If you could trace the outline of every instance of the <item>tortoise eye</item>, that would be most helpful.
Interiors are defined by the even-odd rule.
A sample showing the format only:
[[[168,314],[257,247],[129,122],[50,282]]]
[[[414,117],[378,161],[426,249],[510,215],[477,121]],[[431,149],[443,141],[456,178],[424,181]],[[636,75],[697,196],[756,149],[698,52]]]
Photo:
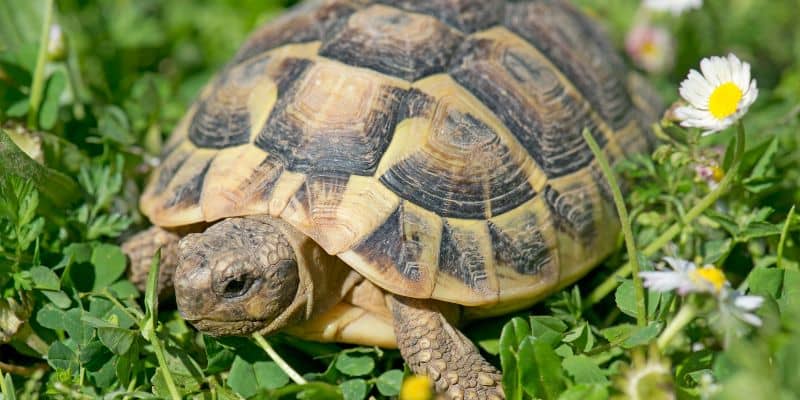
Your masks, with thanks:
[[[253,283],[253,281],[247,274],[242,276],[237,276],[230,278],[225,284],[224,282],[223,290],[221,294],[223,298],[234,298],[239,297],[243,295],[249,290]]]

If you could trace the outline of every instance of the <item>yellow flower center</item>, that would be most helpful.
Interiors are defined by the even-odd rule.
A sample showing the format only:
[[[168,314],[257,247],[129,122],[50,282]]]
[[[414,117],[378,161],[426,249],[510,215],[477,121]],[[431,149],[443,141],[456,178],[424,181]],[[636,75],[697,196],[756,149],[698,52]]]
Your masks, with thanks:
[[[712,93],[709,99],[709,110],[714,117],[721,120],[728,117],[736,112],[739,103],[743,96],[741,89],[738,86],[731,82],[727,82],[717,87]]]
[[[657,50],[657,46],[651,41],[647,41],[642,44],[641,51],[644,55],[651,56],[656,54]]]
[[[426,376],[416,375],[408,377],[403,383],[399,395],[399,400],[429,400],[433,398],[432,384],[430,379]]]
[[[715,291],[719,292],[722,288],[726,281],[726,278],[723,271],[711,265],[708,265],[701,268],[691,271],[691,276],[694,280],[698,281],[702,281],[710,284],[714,287]]]
[[[719,166],[715,165],[711,167],[712,174],[712,178],[715,182],[719,183],[724,177],[725,173]]]

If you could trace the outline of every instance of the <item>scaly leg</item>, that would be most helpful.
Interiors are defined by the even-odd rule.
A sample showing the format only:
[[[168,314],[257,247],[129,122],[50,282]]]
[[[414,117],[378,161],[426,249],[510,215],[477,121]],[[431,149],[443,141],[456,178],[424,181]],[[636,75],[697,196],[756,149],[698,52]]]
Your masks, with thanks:
[[[158,286],[159,297],[163,298],[172,294],[174,289],[172,279],[177,267],[178,260],[177,253],[180,236],[175,233],[154,226],[146,230],[138,233],[126,240],[121,246],[124,253],[130,258],[130,268],[128,274],[130,280],[143,292],[146,288],[147,278],[150,268],[152,257],[158,249],[162,247]]]
[[[434,382],[436,390],[445,394],[449,399],[478,400],[505,399],[501,386],[501,373],[482,357],[474,344],[448,322],[442,312],[447,305],[428,300],[413,299],[394,296],[391,303],[398,346],[402,355],[414,373],[429,376]]]

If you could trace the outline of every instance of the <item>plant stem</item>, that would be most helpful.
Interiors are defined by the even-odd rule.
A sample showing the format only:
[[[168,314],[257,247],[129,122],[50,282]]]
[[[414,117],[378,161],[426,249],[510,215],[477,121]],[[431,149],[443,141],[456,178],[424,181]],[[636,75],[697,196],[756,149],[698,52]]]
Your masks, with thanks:
[[[620,189],[615,176],[607,160],[599,146],[592,136],[588,129],[584,129],[582,133],[585,140],[594,154],[595,158],[609,185],[617,211],[624,236],[629,258],[629,263],[634,274],[634,290],[637,312],[637,325],[644,328],[647,324],[647,320],[645,298],[645,294],[642,280],[639,274],[640,267],[638,261],[638,253],[629,217],[622,193]]]
[[[40,363],[34,364],[30,366],[25,366],[10,364],[0,361],[0,377],[2,377],[2,373],[5,372],[20,376],[28,377],[32,375],[37,371],[45,371],[49,370],[48,364],[44,363]]]
[[[657,346],[660,351],[663,351],[668,345],[683,329],[687,325],[697,316],[698,309],[692,302],[687,301],[666,327],[657,340]]]
[[[157,285],[160,268],[160,262],[162,249],[160,247],[153,256],[148,274],[144,302],[145,304],[146,314],[143,319],[139,324],[142,336],[153,345],[153,351],[156,355],[162,375],[166,384],[172,400],[180,400],[181,396],[178,390],[167,364],[162,344],[157,332],[158,320],[158,308]]]
[[[163,348],[157,334],[154,334],[152,340],[150,342],[153,347],[153,350],[156,355],[159,365],[170,395],[173,400],[180,400],[181,396],[178,390],[167,364]]]
[[[308,382],[298,373],[284,360],[280,356],[265,339],[262,335],[256,332],[252,335],[256,342],[283,371],[297,384],[305,384]]]
[[[657,238],[643,249],[641,254],[646,257],[652,256],[675,238],[681,231],[683,227],[689,224],[706,210],[717,202],[729,189],[738,174],[745,146],[745,132],[743,123],[740,121],[737,125],[737,133],[735,139],[735,147],[734,158],[730,168],[717,187],[709,193],[687,212],[683,219],[673,224]],[[595,289],[587,298],[585,304],[589,306],[595,304],[604,298],[615,289],[621,279],[626,277],[633,271],[630,262],[624,265]]]
[[[138,324],[144,319],[145,315],[138,310],[133,308],[129,308],[124,305],[114,296],[110,292],[107,288],[103,288],[102,292],[96,292],[91,294],[103,297],[113,303],[118,309],[124,313]]]
[[[45,78],[44,71],[47,55],[48,46],[53,4],[53,0],[45,0],[44,5],[43,18],[43,22],[40,39],[40,45],[38,51],[29,100],[28,121],[28,128],[32,130],[36,129],[38,125],[38,115],[39,109],[42,99]]]

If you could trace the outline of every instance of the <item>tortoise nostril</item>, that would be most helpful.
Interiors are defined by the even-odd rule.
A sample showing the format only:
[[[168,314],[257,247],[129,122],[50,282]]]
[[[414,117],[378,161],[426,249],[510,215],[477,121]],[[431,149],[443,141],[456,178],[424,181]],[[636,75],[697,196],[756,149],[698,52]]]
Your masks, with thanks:
[[[242,295],[247,292],[252,284],[252,280],[245,276],[239,276],[231,279],[225,284],[222,295],[225,298],[233,298],[238,297]]]

